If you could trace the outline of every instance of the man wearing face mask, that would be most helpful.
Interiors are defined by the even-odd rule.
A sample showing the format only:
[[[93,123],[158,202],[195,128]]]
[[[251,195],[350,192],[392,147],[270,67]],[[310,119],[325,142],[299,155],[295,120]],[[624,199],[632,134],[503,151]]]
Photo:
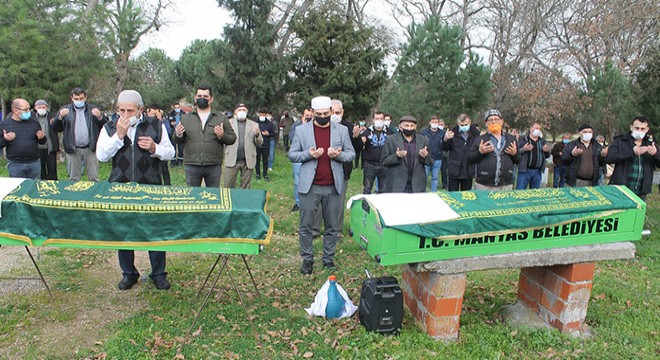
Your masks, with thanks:
[[[425,167],[427,178],[430,172],[432,178],[431,185],[431,192],[437,192],[441,168],[442,166],[442,145],[445,134],[444,125],[444,121],[440,119],[436,115],[432,115],[429,121],[429,127],[422,130],[421,135],[425,136],[429,141],[429,147],[431,156],[434,160],[432,165]]]
[[[443,151],[448,152],[446,163],[447,163],[448,182],[447,187],[447,191],[467,191],[471,190],[474,176],[474,165],[469,163],[467,159],[468,152],[474,141],[480,134],[476,126],[472,125],[470,117],[466,114],[460,114],[457,118],[457,124],[453,129],[446,132],[443,139]]]
[[[41,169],[41,180],[58,180],[57,173],[57,154],[59,150],[59,138],[56,132],[50,124],[50,120],[52,119],[52,115],[49,110],[49,105],[45,100],[40,99],[35,102],[35,109],[33,115],[40,125],[46,136],[47,141],[46,144],[39,144],[39,149]]]
[[[62,107],[50,123],[56,131],[63,132],[62,140],[67,162],[67,169],[70,180],[79,181],[82,175],[82,167],[84,162],[88,180],[98,182],[98,160],[95,154],[97,140],[102,127],[108,120],[95,105],[87,103],[87,95],[84,89],[77,87],[71,91],[71,103]]]
[[[373,121],[372,125],[365,129],[360,135],[363,145],[362,156],[364,169],[363,176],[363,194],[371,194],[376,178],[378,183],[378,193],[386,193],[388,169],[381,164],[381,157],[385,143],[388,137],[384,122],[384,115],[381,111],[376,111],[373,117]]]
[[[383,119],[386,132],[389,136],[398,132],[398,128],[397,127],[392,125],[392,116],[389,114],[384,114]]]
[[[553,188],[560,188],[565,186],[565,176],[566,168],[563,164],[562,160],[563,152],[565,147],[571,140],[571,135],[565,132],[562,136],[562,140],[557,142],[553,147],[551,153],[553,160],[554,167],[553,172]]]
[[[607,153],[607,149],[599,145],[593,137],[593,127],[588,124],[582,124],[578,130],[579,138],[570,142],[566,145],[562,158],[562,162],[566,167],[566,185],[570,187],[579,187],[594,186],[598,179],[600,166],[604,165],[604,158]]]
[[[167,117],[171,130],[175,129],[180,122],[182,116],[186,113],[181,107],[179,103],[175,103],[172,107],[172,111],[170,111]],[[183,145],[175,145],[177,151],[176,158],[171,162],[173,166],[177,166],[183,164]]]
[[[6,148],[7,167],[10,177],[17,177],[35,179],[40,179],[41,169],[39,151],[39,144],[45,144],[47,140],[45,132],[41,128],[39,124],[32,116],[30,109],[30,104],[24,99],[17,98],[11,102],[11,117],[6,119],[0,123],[0,127],[3,136],[0,139],[0,148]]]
[[[542,127],[540,123],[535,122],[530,125],[528,134],[520,138],[517,145],[521,159],[518,168],[518,172],[516,189],[535,189],[540,188],[542,176],[545,169],[546,160],[550,155],[550,148],[542,136]]]
[[[485,112],[484,120],[489,132],[475,139],[468,155],[468,162],[476,165],[476,179],[475,190],[488,190],[492,191],[503,190],[512,190],[514,179],[514,165],[519,163],[520,159],[515,137],[502,131],[502,126],[504,121],[500,112],[494,108]]]
[[[615,165],[609,184],[612,185],[625,185],[642,199],[646,201],[646,196],[652,192],[652,186],[654,171],[655,167],[660,167],[660,154],[658,147],[649,134],[649,119],[643,116],[637,116],[633,120],[630,126],[630,132],[626,134],[615,137],[613,142],[609,146],[605,160],[606,163]]]
[[[358,117],[358,121],[356,125],[355,126],[358,130],[358,138],[360,138],[359,135],[367,129],[367,126],[366,117],[362,115]],[[361,161],[361,156],[363,148],[363,146],[358,147],[360,148],[355,148],[356,154],[355,163],[354,168],[359,168],[357,167],[363,168],[364,163],[363,158]]]
[[[400,122],[401,132],[388,137],[382,150],[381,162],[388,173],[387,192],[402,192],[409,193],[426,191],[427,181],[425,166],[433,165],[433,159],[429,153],[429,140],[425,137],[416,135],[417,120],[411,116],[407,115],[400,118]]]
[[[236,135],[225,114],[219,111],[212,110],[213,96],[210,86],[202,85],[196,89],[195,100],[196,108],[181,117],[181,121],[175,128],[173,139],[176,144],[184,145],[184,165],[186,182],[188,186],[201,186],[202,179],[207,187],[219,187],[222,169],[223,154],[225,145],[232,145],[236,140]]]
[[[167,134],[166,128],[161,120],[143,115],[144,105],[141,95],[136,90],[124,90],[118,95],[116,108],[119,115],[118,119],[112,120],[105,124],[99,136],[96,155],[99,161],[105,162],[112,159],[112,168],[108,182],[136,182],[140,184],[162,185],[160,162],[174,159],[175,151]],[[119,250],[118,255],[123,277],[117,286],[121,290],[127,290],[133,287],[139,278],[139,273],[134,264],[134,250]],[[166,263],[166,253],[162,251],[149,251],[149,255],[152,271],[150,275],[157,289],[166,290],[170,288],[165,269]]]
[[[231,145],[225,146],[225,168],[224,187],[229,188],[236,188],[236,177],[240,174],[240,187],[243,189],[249,189],[251,185],[252,172],[256,165],[256,159],[258,150],[264,142],[261,132],[257,123],[247,118],[248,110],[245,104],[240,103],[235,106],[234,116],[229,121],[237,136],[237,141]]]
[[[344,186],[344,168],[342,163],[354,160],[355,154],[347,128],[341,125],[330,121],[332,110],[332,100],[324,95],[311,100],[311,106],[314,111],[314,121],[296,127],[294,136],[288,156],[293,163],[302,162],[299,187],[300,207],[300,224],[299,229],[300,251],[303,262],[300,272],[306,275],[313,273],[313,236],[312,229],[317,209],[321,208],[324,225],[322,266],[331,270],[337,270],[334,261],[336,246],[341,230],[337,214],[340,207],[345,206],[341,201],[341,193]]]
[[[292,169],[294,181],[294,205],[291,209],[292,212],[299,211],[300,207],[300,202],[298,190],[302,163],[296,162],[292,162]],[[313,121],[314,113],[313,108],[309,107],[303,110],[303,115],[301,119],[296,121],[292,126],[290,132],[290,138],[292,141],[295,135],[295,131],[299,126]],[[314,238],[320,235],[321,221],[321,212],[318,210],[314,217],[314,220],[312,228],[312,233]]]
[[[263,140],[263,144],[257,149],[256,160],[256,178],[257,180],[261,179],[261,171],[263,168],[263,176],[265,181],[270,181],[268,176],[269,166],[269,157],[271,149],[271,141],[275,135],[275,127],[272,121],[269,120],[267,116],[268,111],[264,109],[258,111],[258,124]]]

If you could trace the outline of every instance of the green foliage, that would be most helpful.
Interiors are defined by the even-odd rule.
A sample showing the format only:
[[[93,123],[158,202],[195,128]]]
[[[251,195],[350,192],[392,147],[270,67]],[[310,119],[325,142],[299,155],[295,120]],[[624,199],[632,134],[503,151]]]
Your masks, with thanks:
[[[424,24],[413,23],[408,30],[409,37],[407,43],[403,45],[398,67],[390,85],[383,95],[383,110],[393,114],[395,118],[407,114],[415,116],[419,120],[426,119],[432,115],[453,119],[460,113],[476,114],[482,111],[488,103],[492,84],[490,78],[490,69],[481,64],[477,55],[463,50],[460,43],[462,36],[460,28],[447,25],[437,17],[430,17]]]
[[[269,17],[274,4],[273,0],[246,0],[240,1],[218,0],[219,4],[232,12],[236,19],[235,23],[224,28],[224,37],[227,43],[225,49],[216,49],[215,56],[221,59],[224,66],[226,82],[226,94],[231,94],[231,105],[239,101],[244,102],[252,109],[271,107],[283,102],[282,87],[287,68],[286,60],[275,56],[274,45],[277,35],[275,27],[270,21]]]
[[[102,76],[104,70],[103,61],[99,56],[100,52],[89,29],[80,26],[78,19],[79,10],[73,2],[62,0],[26,0],[24,1],[3,1],[0,7],[0,78],[0,93],[7,102],[16,97],[22,97],[33,103],[36,99],[43,98],[54,106],[68,102],[70,90],[76,86],[88,86],[94,73]]]
[[[593,75],[589,76],[586,81],[587,89],[584,95],[590,104],[586,112],[582,113],[584,121],[589,122],[593,125],[596,132],[608,134],[610,139],[615,135],[626,132],[635,112],[634,106],[635,102],[633,95],[633,90],[630,79],[623,74],[611,63],[607,63],[604,67],[596,70]]]
[[[165,54],[163,50],[154,48],[150,48],[135,59],[129,62],[129,79],[125,84],[125,88],[130,89],[134,89],[141,93],[144,101],[147,105],[154,104],[160,105],[163,109],[167,109],[167,106],[173,104],[188,93],[185,88],[181,83],[177,75],[175,62]]]
[[[300,109],[308,106],[312,96],[325,95],[340,99],[343,103],[346,113],[352,116],[367,115],[377,101],[382,87],[385,83],[386,77],[383,61],[385,53],[381,47],[374,45],[372,40],[373,30],[366,28],[359,28],[352,22],[337,12],[335,8],[325,7],[306,13],[304,17],[296,18],[292,26],[297,38],[301,41],[300,47],[291,55],[293,63],[288,89],[292,96],[293,104]]]
[[[635,74],[635,81],[638,88],[639,95],[637,98],[637,104],[640,113],[648,117],[653,127],[657,129],[660,125],[660,44],[657,44],[652,55],[647,61],[643,68]]]
[[[192,95],[196,87],[203,84],[209,85],[213,89],[215,106],[226,107],[232,106],[234,97],[230,92],[229,87],[229,81],[226,75],[224,58],[216,55],[226,53],[227,49],[227,43],[221,40],[196,40],[183,51],[181,56],[176,63],[177,72],[180,80],[187,90],[186,94],[192,99]]]

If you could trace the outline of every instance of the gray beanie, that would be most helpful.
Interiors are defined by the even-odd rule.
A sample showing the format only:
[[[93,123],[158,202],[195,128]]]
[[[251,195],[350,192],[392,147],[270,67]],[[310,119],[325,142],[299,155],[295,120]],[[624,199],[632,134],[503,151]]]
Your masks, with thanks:
[[[35,102],[34,106],[38,106],[42,105],[49,106],[49,105],[45,100],[41,99],[40,99]]]
[[[117,101],[117,103],[132,103],[136,104],[140,107],[144,105],[142,98],[139,92],[138,92],[134,90],[123,90],[119,95]]]

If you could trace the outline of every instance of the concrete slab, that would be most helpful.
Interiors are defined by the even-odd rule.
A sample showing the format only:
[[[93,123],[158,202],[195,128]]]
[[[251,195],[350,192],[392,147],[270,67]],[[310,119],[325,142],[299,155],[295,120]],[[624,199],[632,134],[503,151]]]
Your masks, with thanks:
[[[493,269],[516,268],[561,265],[608,260],[628,259],[635,258],[635,245],[631,242],[621,242],[619,243],[611,243],[539,250],[475,257],[446,260],[414,264],[413,268],[418,272],[427,271],[443,274],[454,274],[480,270]]]

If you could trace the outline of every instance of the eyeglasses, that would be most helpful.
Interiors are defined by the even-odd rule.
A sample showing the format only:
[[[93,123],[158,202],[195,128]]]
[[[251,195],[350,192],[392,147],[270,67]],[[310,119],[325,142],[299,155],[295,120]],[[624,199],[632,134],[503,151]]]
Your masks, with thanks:
[[[31,110],[31,108],[29,107],[25,108],[15,108],[18,110],[22,112],[26,112]]]

